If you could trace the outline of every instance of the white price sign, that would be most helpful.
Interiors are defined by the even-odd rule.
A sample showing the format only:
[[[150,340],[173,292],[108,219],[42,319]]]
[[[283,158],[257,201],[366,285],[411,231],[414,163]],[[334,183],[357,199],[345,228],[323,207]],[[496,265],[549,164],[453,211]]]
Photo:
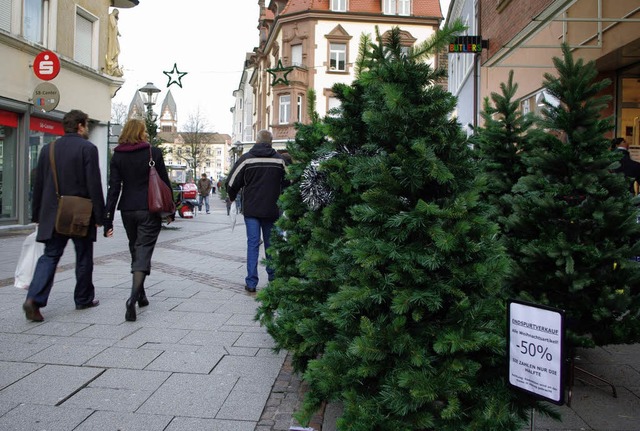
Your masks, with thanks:
[[[516,301],[509,301],[508,305],[509,351],[509,384],[560,405],[564,404],[564,315],[563,311],[534,304]]]

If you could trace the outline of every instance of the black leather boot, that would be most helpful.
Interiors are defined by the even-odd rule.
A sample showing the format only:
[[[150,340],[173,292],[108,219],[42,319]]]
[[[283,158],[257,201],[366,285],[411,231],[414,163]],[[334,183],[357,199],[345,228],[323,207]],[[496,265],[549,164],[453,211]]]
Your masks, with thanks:
[[[147,297],[143,286],[141,289],[141,291],[138,300],[138,306],[140,307],[144,307],[149,305],[149,301]]]
[[[134,271],[133,274],[132,288],[130,298],[126,302],[126,306],[125,321],[136,321],[137,318],[135,306],[140,297],[143,287],[144,281],[146,277],[145,273],[141,271]]]

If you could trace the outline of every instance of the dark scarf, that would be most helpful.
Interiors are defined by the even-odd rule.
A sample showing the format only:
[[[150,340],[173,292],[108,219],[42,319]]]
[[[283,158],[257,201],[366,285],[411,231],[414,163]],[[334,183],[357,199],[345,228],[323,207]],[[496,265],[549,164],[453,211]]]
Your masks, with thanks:
[[[146,142],[139,142],[135,144],[123,143],[120,144],[115,147],[114,151],[121,152],[132,152],[137,151],[142,149],[146,149],[150,147],[150,144]]]

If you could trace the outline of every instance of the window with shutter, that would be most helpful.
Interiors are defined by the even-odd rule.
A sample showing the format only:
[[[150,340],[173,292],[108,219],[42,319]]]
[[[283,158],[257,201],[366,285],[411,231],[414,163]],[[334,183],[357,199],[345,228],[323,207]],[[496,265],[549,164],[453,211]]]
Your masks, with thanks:
[[[88,66],[91,66],[92,62],[92,50],[93,22],[88,19],[79,12],[76,16],[76,23],[75,42],[74,59],[79,62]]]
[[[11,30],[12,1],[13,0],[0,0],[0,29],[10,32]]]

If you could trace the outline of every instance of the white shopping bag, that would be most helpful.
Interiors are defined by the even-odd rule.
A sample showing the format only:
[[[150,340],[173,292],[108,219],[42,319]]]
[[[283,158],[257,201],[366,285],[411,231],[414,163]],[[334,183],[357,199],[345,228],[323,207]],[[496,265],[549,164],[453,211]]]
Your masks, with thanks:
[[[27,289],[32,280],[36,265],[39,258],[44,253],[44,244],[36,241],[37,232],[33,232],[32,234],[28,235],[23,243],[21,252],[15,272],[14,277],[14,286],[18,288]]]
[[[231,218],[231,228],[232,232],[234,231],[237,221],[237,213],[235,214],[233,214]]]

